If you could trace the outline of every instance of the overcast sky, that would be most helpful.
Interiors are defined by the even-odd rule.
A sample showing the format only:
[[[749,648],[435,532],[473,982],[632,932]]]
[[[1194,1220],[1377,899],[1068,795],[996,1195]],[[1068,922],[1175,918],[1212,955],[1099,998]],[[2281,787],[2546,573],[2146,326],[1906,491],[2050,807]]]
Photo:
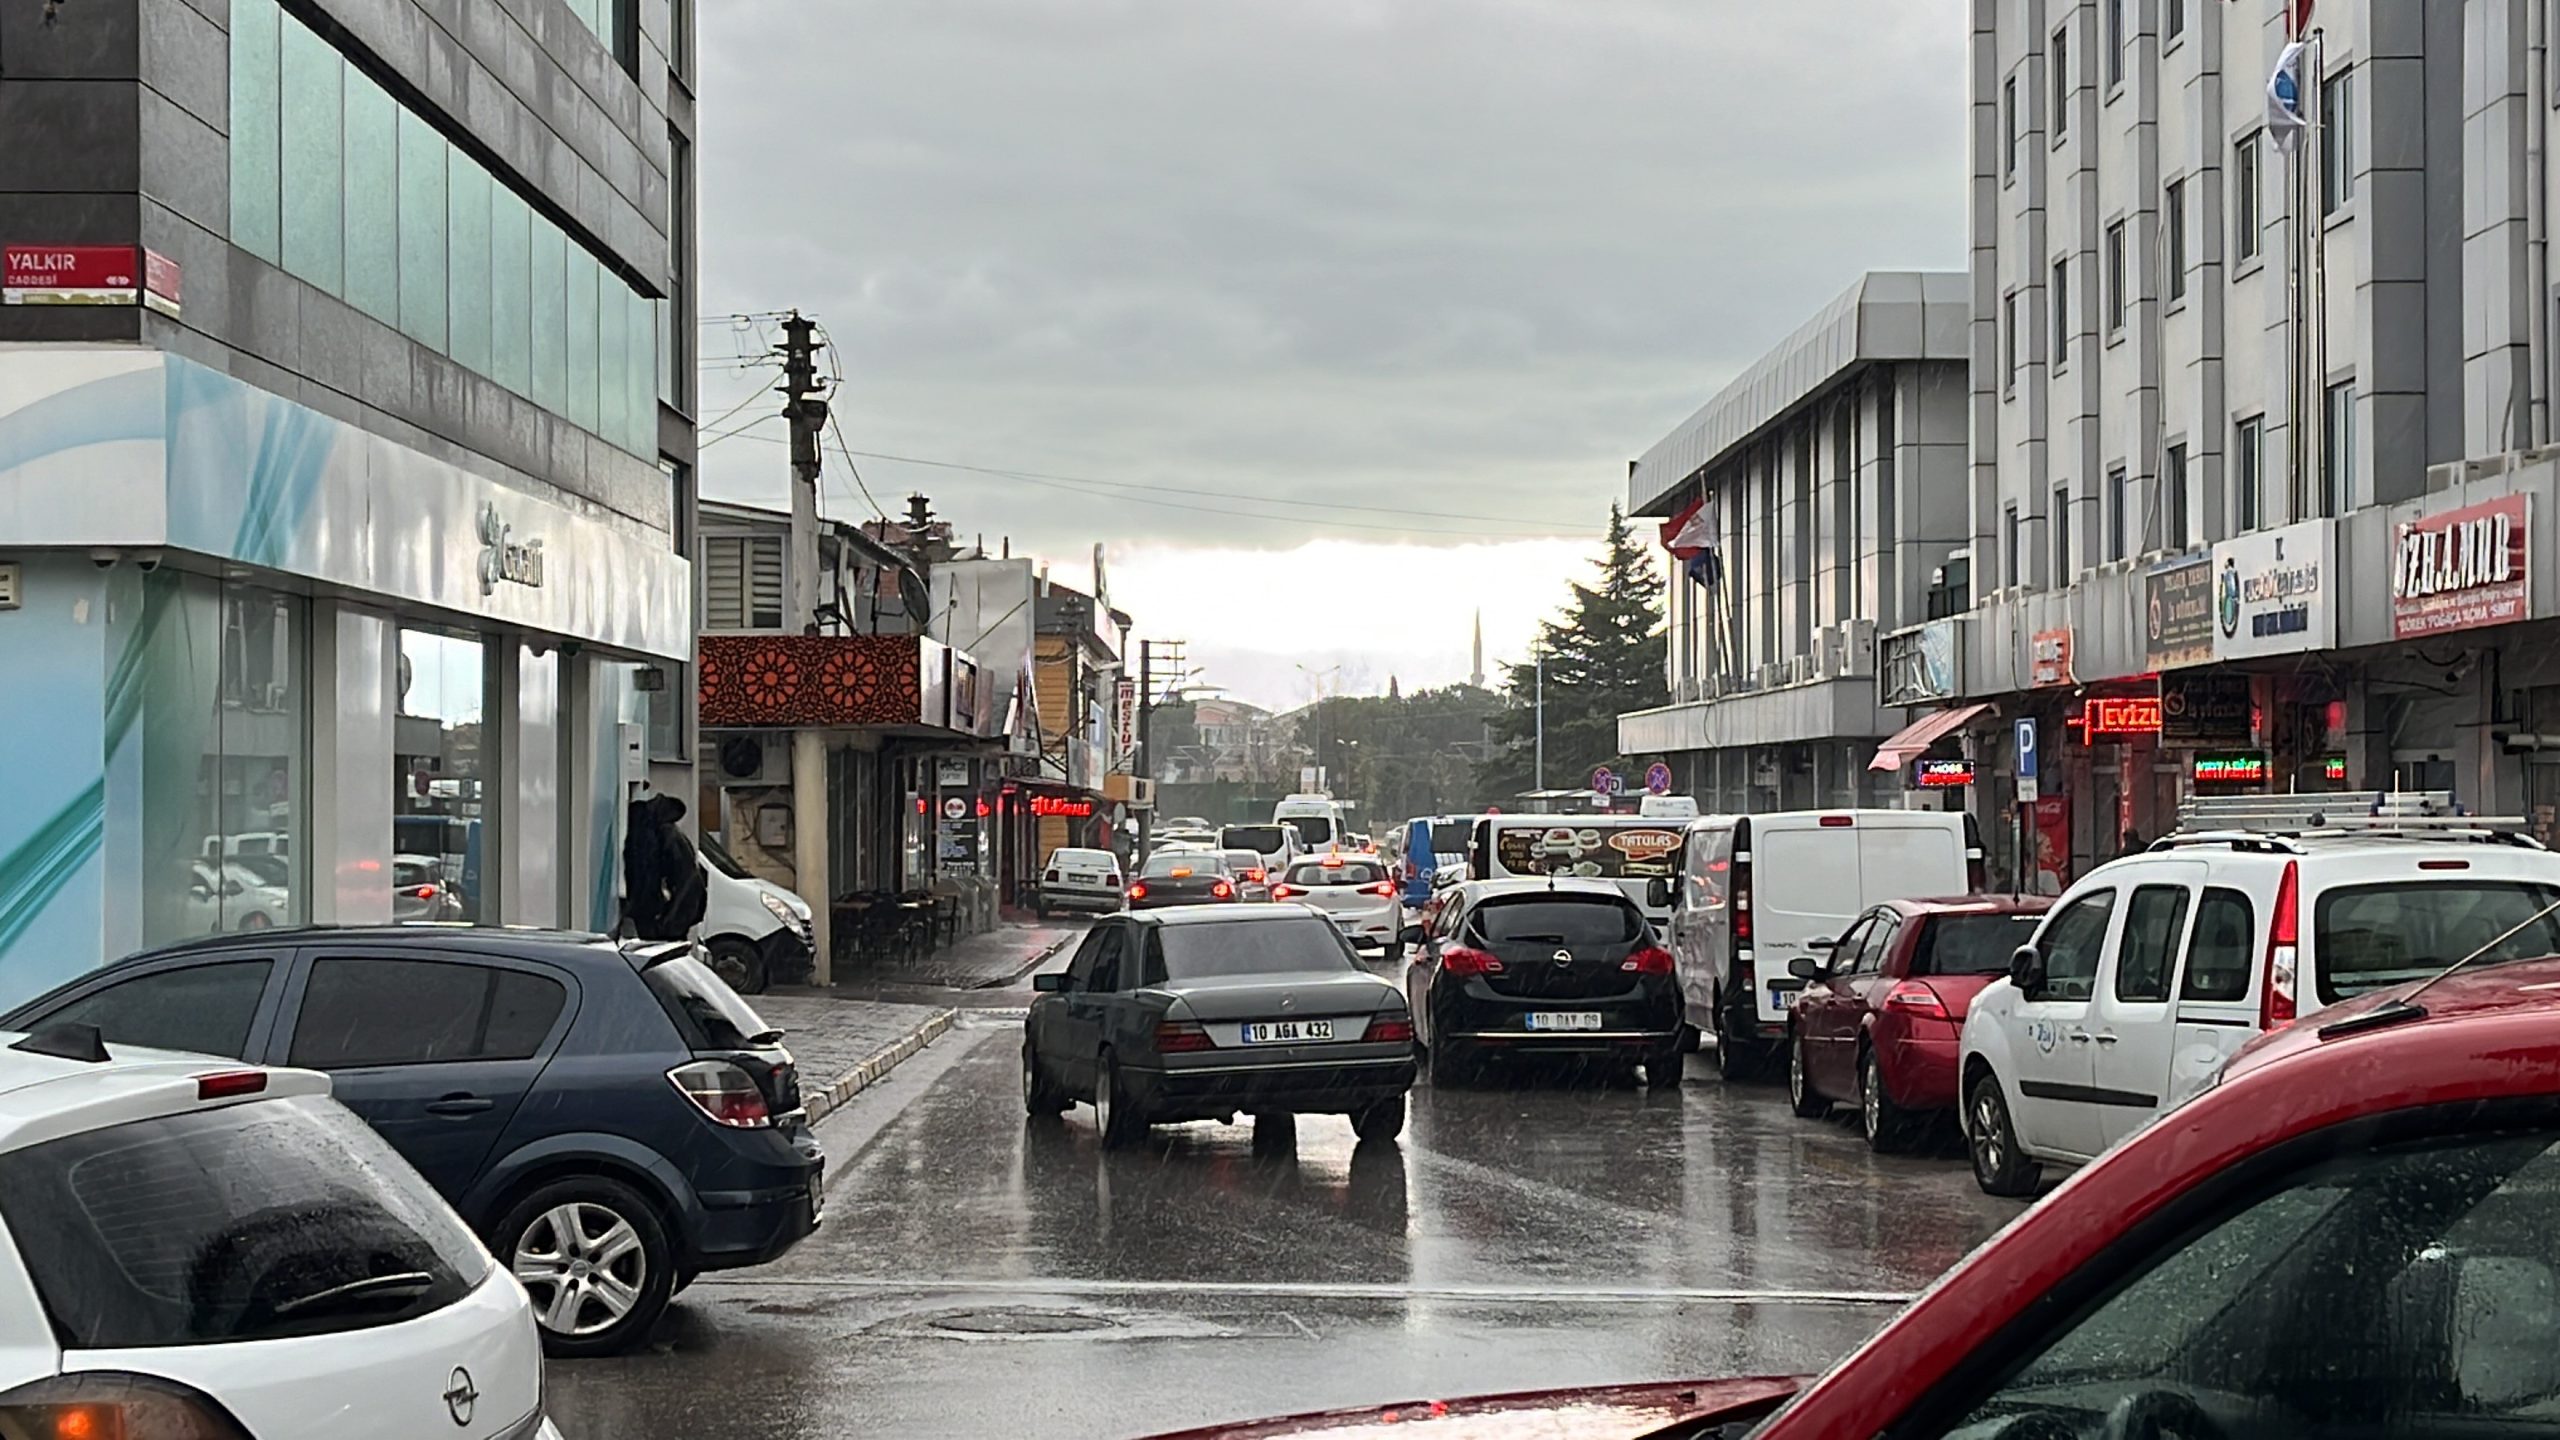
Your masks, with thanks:
[[[713,0],[700,9],[703,416],[709,422],[770,380],[718,362],[769,345],[770,327],[737,333],[722,316],[796,306],[820,319],[842,355],[837,412],[851,449],[1041,477],[862,459],[862,480],[892,510],[919,488],[968,535],[1005,536],[1080,583],[1096,540],[1110,544],[1115,597],[1148,635],[1187,638],[1208,679],[1275,706],[1306,699],[1322,669],[1353,690],[1464,677],[1470,615],[1481,606],[1495,658],[1515,654],[1579,568],[1632,459],[1865,270],[1963,265],[1962,0]],[[775,420],[706,450],[706,494],[778,505],[787,467]],[[830,513],[870,512],[840,458],[828,458]],[[1309,599],[1333,602],[1324,617],[1291,617]],[[705,439],[769,409],[759,399]]]

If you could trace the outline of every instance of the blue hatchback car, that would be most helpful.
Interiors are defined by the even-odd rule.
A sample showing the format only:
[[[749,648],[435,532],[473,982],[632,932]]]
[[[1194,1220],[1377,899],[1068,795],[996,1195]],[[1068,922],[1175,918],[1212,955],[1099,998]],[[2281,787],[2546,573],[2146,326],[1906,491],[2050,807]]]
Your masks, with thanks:
[[[641,1342],[674,1293],[700,1272],[767,1263],[808,1235],[821,1220],[824,1157],[805,1119],[794,1061],[765,1022],[684,943],[625,943],[594,935],[495,928],[266,929],[132,955],[0,1015],[0,1030],[70,1023],[96,1025],[105,1040],[327,1071],[336,1093],[437,1188],[529,1289],[552,1354],[610,1354]]]

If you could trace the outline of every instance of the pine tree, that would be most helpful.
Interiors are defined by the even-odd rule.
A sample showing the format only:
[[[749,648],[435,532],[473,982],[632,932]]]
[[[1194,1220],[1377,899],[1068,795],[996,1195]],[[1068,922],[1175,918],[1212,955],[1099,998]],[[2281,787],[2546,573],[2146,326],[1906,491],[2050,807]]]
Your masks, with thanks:
[[[1617,746],[1617,717],[1622,713],[1666,704],[1663,578],[1618,506],[1612,505],[1595,584],[1573,583],[1566,613],[1541,625],[1538,644],[1544,654],[1545,782],[1548,789],[1580,786],[1598,765],[1626,768]],[[1497,748],[1484,764],[1483,789],[1494,795],[1525,793],[1535,785],[1538,675],[1534,660],[1508,665],[1507,708],[1492,722]]]

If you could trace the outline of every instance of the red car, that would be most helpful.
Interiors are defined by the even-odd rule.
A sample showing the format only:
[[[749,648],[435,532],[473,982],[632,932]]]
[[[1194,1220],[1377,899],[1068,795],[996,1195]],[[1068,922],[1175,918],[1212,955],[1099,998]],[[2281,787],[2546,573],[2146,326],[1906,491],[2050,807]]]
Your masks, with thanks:
[[[1689,1440],[1750,1432],[1754,1440],[2252,1440],[2256,1437],[2552,1436],[2560,1433],[2560,1143],[2560,958],[2498,966],[2373,993],[2251,1042],[2215,1086],[2163,1116],[2072,1177],[1958,1265],[1874,1337],[1789,1400],[1700,1383],[1698,1406],[1675,1424],[1615,1433]],[[1586,1428],[1525,1429],[1515,1408],[1496,1423],[1421,1431],[1448,1435],[1603,1434]],[[1323,1433],[1313,1418],[1292,1428],[1263,1425],[1194,1434],[1248,1436]],[[1557,1417],[1577,1415],[1573,1396],[1553,1396]]]
[[[1835,1102],[1858,1104],[1867,1142],[1880,1153],[1903,1148],[1926,1124],[1957,1106],[1960,1040],[1970,1001],[1983,987],[2007,974],[2013,950],[2029,940],[2052,901],[2045,896],[1995,896],[1892,900],[1869,909],[1837,940],[1827,964],[1803,957],[1791,962],[1790,973],[1809,982],[1792,1006],[1788,1038],[1790,1100],[1797,1116],[1826,1116]]]

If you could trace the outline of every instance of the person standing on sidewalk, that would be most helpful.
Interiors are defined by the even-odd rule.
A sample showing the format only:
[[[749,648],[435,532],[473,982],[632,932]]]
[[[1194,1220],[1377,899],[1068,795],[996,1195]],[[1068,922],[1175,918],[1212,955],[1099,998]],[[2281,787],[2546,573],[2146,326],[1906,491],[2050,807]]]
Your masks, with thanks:
[[[707,887],[697,850],[679,826],[686,810],[682,801],[644,787],[631,805],[624,857],[625,915],[640,939],[677,940],[688,938],[707,910]]]

